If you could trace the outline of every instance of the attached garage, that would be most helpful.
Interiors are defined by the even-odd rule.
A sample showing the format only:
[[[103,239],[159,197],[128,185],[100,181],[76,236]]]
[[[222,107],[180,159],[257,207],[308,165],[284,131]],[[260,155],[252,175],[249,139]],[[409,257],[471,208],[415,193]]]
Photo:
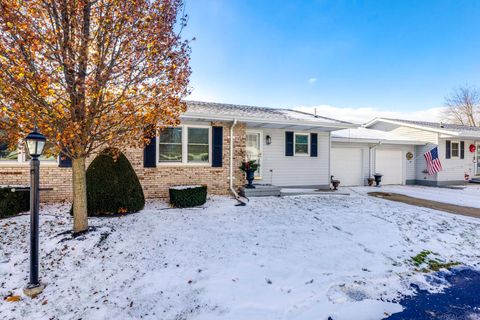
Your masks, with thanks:
[[[331,159],[330,170],[332,175],[341,182],[340,186],[361,186],[365,185],[366,179],[376,173],[383,173],[382,185],[405,184],[411,183],[415,178],[415,159],[408,160],[406,156],[408,152],[414,153],[416,145],[425,144],[422,142],[407,140],[403,140],[403,138],[389,132],[370,129],[360,127],[360,128],[340,130],[332,132],[331,141]]]
[[[380,173],[383,175],[382,180],[382,184],[387,185],[400,184],[404,184],[405,178],[404,180],[403,165],[404,159],[402,150],[389,150],[375,149],[375,173]]]
[[[333,147],[331,150],[331,175],[333,175],[335,179],[340,180],[342,186],[354,186],[363,185],[363,174],[362,170],[363,166],[363,152],[361,148],[339,148]]]

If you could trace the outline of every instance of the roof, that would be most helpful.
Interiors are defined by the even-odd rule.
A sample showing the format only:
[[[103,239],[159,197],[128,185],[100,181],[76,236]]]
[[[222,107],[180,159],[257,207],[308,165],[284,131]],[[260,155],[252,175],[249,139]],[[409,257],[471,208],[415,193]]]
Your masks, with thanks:
[[[372,125],[377,122],[384,122],[407,126],[410,127],[447,134],[449,135],[469,137],[480,137],[480,127],[476,127],[470,126],[439,122],[434,122],[420,121],[399,119],[387,118],[377,118],[365,124],[366,128]]]
[[[364,128],[366,127],[361,127],[357,128],[345,129],[332,132],[332,140],[342,142],[356,142],[379,143],[403,144],[414,145],[420,145],[425,144],[425,142],[409,139],[403,136],[399,135],[386,131]]]
[[[187,110],[182,116],[183,119],[193,119],[220,120],[231,121],[235,119],[239,121],[257,123],[271,123],[297,125],[308,125],[312,127],[317,127],[315,126],[338,128],[340,129],[359,126],[352,123],[338,120],[322,116],[318,116],[308,113],[289,109],[279,108],[269,108],[253,106],[208,102],[192,101],[186,101],[187,105]]]

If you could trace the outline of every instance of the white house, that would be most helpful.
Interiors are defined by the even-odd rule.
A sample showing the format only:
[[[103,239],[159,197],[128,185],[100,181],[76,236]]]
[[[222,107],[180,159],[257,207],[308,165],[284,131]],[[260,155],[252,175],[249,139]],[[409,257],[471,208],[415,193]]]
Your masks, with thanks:
[[[364,125],[368,128],[390,133],[409,139],[426,142],[422,144],[415,145],[414,160],[415,174],[410,176],[415,180],[406,182],[431,186],[438,186],[464,183],[465,181],[474,177],[480,175],[480,168],[478,160],[480,143],[480,128],[451,124],[395,119],[377,118]],[[437,146],[439,157],[443,170],[434,175],[429,176],[426,170],[426,162],[422,154]]]

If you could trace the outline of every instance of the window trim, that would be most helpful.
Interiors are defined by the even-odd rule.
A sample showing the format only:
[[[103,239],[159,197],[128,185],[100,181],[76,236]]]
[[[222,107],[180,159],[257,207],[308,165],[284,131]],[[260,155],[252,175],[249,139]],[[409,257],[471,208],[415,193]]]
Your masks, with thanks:
[[[310,156],[310,133],[300,132],[294,132],[293,147],[293,155],[296,156],[302,157],[306,157]],[[307,136],[307,153],[301,153],[297,154],[296,149],[296,138],[297,134],[299,136]]]
[[[187,124],[183,124],[172,128],[182,128],[182,161],[170,162],[160,162],[159,146],[160,144],[160,136],[161,132],[157,132],[156,155],[157,165],[162,166],[212,166],[212,126],[208,125],[199,125]],[[188,162],[188,128],[199,128],[208,129],[208,154],[209,158],[208,162]]]
[[[450,159],[460,159],[460,155],[461,151],[460,142],[459,140],[451,140],[450,145]],[[457,156],[453,156],[453,144],[457,144],[458,145],[457,152],[458,150],[458,154]]]
[[[160,131],[157,135],[156,152],[157,162],[160,164],[180,164],[183,162],[184,158],[183,146],[184,138],[184,129],[181,125],[176,127],[167,127],[170,128],[180,128],[181,130],[181,139],[180,143],[181,149],[181,160],[179,161],[160,161],[160,154],[159,150],[160,148],[160,144],[164,144],[168,145],[168,144],[172,145],[176,145],[179,143],[161,143],[160,141],[160,137],[161,133]]]
[[[17,144],[18,156],[17,160],[0,160],[0,167],[17,166],[26,166],[30,164],[30,160],[27,160],[27,153],[25,145],[20,142]],[[41,165],[45,165],[49,166],[58,165],[59,163],[59,156],[56,156],[54,160],[39,159],[41,164]]]

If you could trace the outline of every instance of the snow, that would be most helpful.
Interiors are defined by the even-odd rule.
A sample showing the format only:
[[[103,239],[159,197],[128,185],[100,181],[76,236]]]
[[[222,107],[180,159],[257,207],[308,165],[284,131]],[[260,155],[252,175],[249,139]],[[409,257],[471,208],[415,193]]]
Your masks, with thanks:
[[[439,188],[419,186],[401,186],[403,185],[393,186],[387,185],[380,188],[363,187],[353,188],[351,189],[363,192],[379,191],[396,193],[418,198],[469,207],[480,208],[480,185],[471,184],[473,185],[468,185],[463,189]]]
[[[46,319],[50,318],[75,319],[190,319],[199,320],[232,319],[328,319],[378,319],[403,309],[395,300],[402,294],[412,294],[411,282],[430,290],[442,290],[442,282],[432,280],[430,275],[416,271],[409,259],[423,250],[431,250],[447,261],[458,261],[478,269],[480,242],[480,220],[402,204],[368,196],[359,191],[348,196],[326,195],[252,198],[247,206],[239,207],[230,198],[212,197],[203,208],[171,209],[162,202],[149,202],[143,212],[112,218],[91,218],[89,223],[97,229],[76,239],[60,233],[71,229],[72,219],[68,216],[69,205],[48,205],[41,208],[41,279],[48,284],[42,295],[32,300],[23,296],[22,290],[28,278],[28,215],[0,220],[0,294],[2,298],[10,294],[22,296],[19,302],[0,302],[0,315],[5,319]]]
[[[184,186],[178,186],[170,187],[170,189],[178,190],[182,190],[198,188],[203,187],[200,185],[186,185]]]

